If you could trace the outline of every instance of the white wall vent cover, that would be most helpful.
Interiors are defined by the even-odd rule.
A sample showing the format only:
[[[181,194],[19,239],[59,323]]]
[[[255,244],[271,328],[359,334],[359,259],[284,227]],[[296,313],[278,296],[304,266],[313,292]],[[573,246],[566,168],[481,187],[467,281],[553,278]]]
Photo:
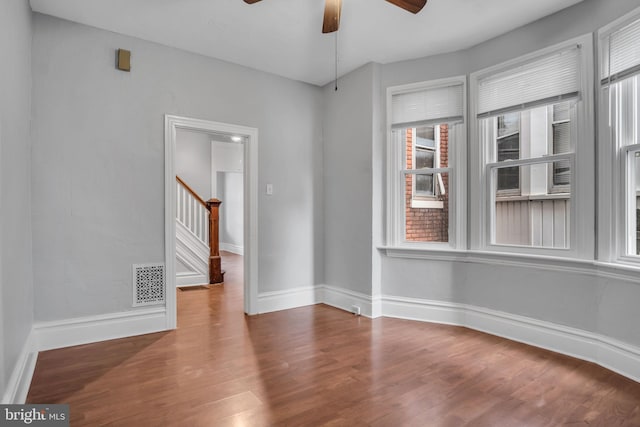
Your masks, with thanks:
[[[133,306],[139,306],[161,304],[165,303],[165,283],[164,264],[133,264]]]

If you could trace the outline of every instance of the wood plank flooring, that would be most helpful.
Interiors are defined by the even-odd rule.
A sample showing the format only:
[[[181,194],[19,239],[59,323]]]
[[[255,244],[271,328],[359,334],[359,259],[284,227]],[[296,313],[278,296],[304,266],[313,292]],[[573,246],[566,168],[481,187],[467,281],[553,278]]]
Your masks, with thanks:
[[[227,271],[224,285],[178,291],[179,329],[172,331],[44,352],[40,354],[27,402],[34,403],[69,403],[72,426],[366,426],[640,426],[640,385],[596,365],[463,328],[384,318],[372,320],[320,305],[250,317],[242,314],[242,280],[241,257],[223,253],[223,268]]]

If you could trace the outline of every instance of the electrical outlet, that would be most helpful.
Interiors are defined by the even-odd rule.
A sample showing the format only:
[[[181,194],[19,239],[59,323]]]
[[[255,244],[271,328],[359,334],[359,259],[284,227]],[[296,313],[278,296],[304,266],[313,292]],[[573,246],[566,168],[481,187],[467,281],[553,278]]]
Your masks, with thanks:
[[[266,187],[266,194],[269,195],[273,195],[273,185],[271,184],[267,184]]]
[[[352,305],[351,310],[353,314],[359,316],[361,313],[360,307],[356,305]]]

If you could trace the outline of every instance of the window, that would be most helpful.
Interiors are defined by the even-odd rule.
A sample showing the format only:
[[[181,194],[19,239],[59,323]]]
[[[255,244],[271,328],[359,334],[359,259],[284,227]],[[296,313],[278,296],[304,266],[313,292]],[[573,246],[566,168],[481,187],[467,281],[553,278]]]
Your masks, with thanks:
[[[626,227],[628,238],[626,242],[627,246],[626,251],[627,255],[640,256],[640,163],[640,146],[632,145],[626,151],[626,168],[627,175],[626,202]]]
[[[601,54],[601,84],[604,97],[608,102],[608,111],[606,115],[609,119],[606,127],[610,137],[610,159],[602,166],[604,170],[612,170],[611,195],[605,194],[606,200],[612,208],[610,213],[617,226],[613,229],[611,238],[614,254],[623,261],[640,262],[640,132],[638,128],[640,121],[640,20],[637,12],[623,18],[600,32]]]
[[[512,113],[503,115],[497,117],[497,136],[496,140],[497,160],[500,162],[508,160],[516,160],[520,158],[520,113]],[[497,184],[497,189],[500,194],[519,194],[520,190],[520,179],[519,168],[514,167],[503,168],[498,171]]]
[[[523,115],[526,122],[538,128],[531,130],[531,135],[523,135],[525,147],[531,147],[531,152],[541,155],[550,155],[571,153],[571,134],[570,123],[571,103],[566,102],[530,111],[513,113],[497,116],[496,121],[496,157],[498,162],[510,160],[517,160],[521,158],[521,132],[520,125]],[[565,160],[554,163],[549,169],[548,186],[548,193],[569,193],[570,177],[570,162]],[[497,183],[497,188],[499,196],[521,195],[520,171],[518,167],[505,167],[498,170]],[[538,115],[546,111],[549,117],[547,123],[540,119],[531,121],[532,115]],[[548,128],[548,136],[542,133]],[[549,149],[544,149],[547,144]]]
[[[495,177],[489,176],[490,184],[495,186],[495,200],[492,214],[494,235],[491,242],[495,244],[567,249],[570,238],[570,160],[548,161],[553,155],[571,154],[570,112],[573,108],[571,102],[563,102],[483,119],[495,131],[495,138],[486,142],[495,153],[495,164],[490,169],[495,171]],[[526,163],[515,167],[508,164],[526,159]]]
[[[455,162],[450,162],[451,158],[463,159],[465,130],[463,126],[464,108],[464,77],[392,88],[388,91],[390,128],[388,152],[389,164],[388,173],[389,185],[388,228],[389,232],[388,241],[394,246],[411,245],[448,244],[454,247],[459,244],[456,239],[464,239],[464,226],[459,230],[460,215],[456,214],[464,203],[461,188],[451,188]],[[456,178],[464,173],[456,171]]]
[[[473,172],[478,179],[472,179],[472,215],[478,219],[472,224],[472,248],[514,252],[528,252],[558,256],[557,251],[565,251],[564,256],[592,257],[593,241],[576,235],[576,229],[587,228],[594,209],[589,204],[594,198],[585,191],[591,178],[593,194],[593,168],[589,146],[593,144],[592,136],[585,130],[578,131],[577,122],[588,113],[582,97],[590,95],[586,77],[589,69],[589,38],[587,36],[475,73],[471,74],[472,90],[477,99],[474,104],[477,126],[473,131],[472,156],[478,160]],[[574,182],[576,176],[585,176],[584,182]],[[575,161],[579,158],[585,163],[578,168]]]
[[[618,188],[617,194],[622,195],[619,202],[620,232],[623,234],[619,240],[622,247],[618,249],[621,257],[637,257],[640,253],[638,242],[638,236],[640,231],[638,219],[639,215],[640,177],[640,142],[638,129],[640,110],[640,104],[637,99],[640,94],[640,76],[636,75],[615,83],[609,88],[611,94],[610,101],[614,106],[611,110],[613,127],[614,149],[613,156],[621,166],[620,181],[613,186]]]

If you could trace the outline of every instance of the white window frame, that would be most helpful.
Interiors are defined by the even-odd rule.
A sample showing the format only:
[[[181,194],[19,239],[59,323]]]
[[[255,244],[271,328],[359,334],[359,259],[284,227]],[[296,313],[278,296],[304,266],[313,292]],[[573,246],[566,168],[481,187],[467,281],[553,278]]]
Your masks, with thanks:
[[[470,244],[471,250],[586,259],[593,259],[595,239],[594,232],[595,177],[593,172],[595,163],[594,151],[593,108],[593,46],[591,34],[587,34],[470,74],[471,117],[470,128],[471,141],[470,148],[470,174]],[[572,162],[572,185],[570,211],[570,249],[506,245],[493,244],[494,226],[492,205],[495,201],[489,173],[492,167],[497,167],[487,144],[480,144],[480,135],[483,131],[477,113],[479,81],[486,76],[493,75],[532,62],[542,57],[577,45],[581,46],[580,65],[580,98],[576,105],[576,141],[575,154],[567,155],[546,156],[541,159],[529,159],[508,162],[504,167],[568,159]]]
[[[387,201],[386,246],[390,248],[406,248],[430,250],[467,250],[466,194],[467,168],[466,152],[467,118],[466,90],[467,80],[466,75],[391,87],[387,88],[387,98],[386,102],[387,114],[386,132],[387,136]],[[448,242],[415,242],[406,240],[405,174],[415,174],[416,170],[405,170],[406,141],[399,141],[392,131],[392,99],[394,95],[451,86],[462,85],[463,97],[463,123],[448,126],[448,167],[428,169],[423,171],[437,175],[448,172],[449,208],[449,234]],[[427,204],[435,202],[424,200]]]
[[[637,200],[638,196],[636,176],[640,171],[633,164],[635,155],[640,155],[640,144],[634,144],[628,145],[622,148],[622,159],[623,165],[622,169],[624,184],[623,190],[624,210],[624,221],[623,226],[625,233],[625,239],[621,242],[624,246],[624,251],[622,254],[625,260],[640,262],[640,255],[631,255],[634,248],[637,252],[637,234],[633,233],[635,238],[631,239],[630,230],[637,230],[636,218]]]
[[[630,195],[633,175],[629,159],[630,153],[640,150],[640,141],[626,141],[626,145],[617,140],[615,120],[619,114],[618,105],[610,105],[611,92],[615,87],[611,82],[609,77],[602,79],[609,63],[609,46],[607,42],[610,35],[632,23],[640,19],[640,7],[598,30],[598,78],[600,82],[599,101],[599,137],[598,156],[599,178],[597,191],[599,195],[598,212],[598,260],[602,262],[636,266],[640,265],[640,256],[629,255],[630,243],[629,231],[632,222],[631,217],[632,204]],[[630,75],[618,76],[620,81],[639,72],[633,69]]]
[[[434,148],[423,146],[418,147],[417,140],[418,139],[416,129],[418,128],[411,128],[412,136],[412,154],[413,168],[417,169],[415,163],[417,158],[416,153],[418,148],[434,152],[434,164],[433,168],[440,168],[440,150],[439,129],[439,125],[434,125]],[[437,186],[437,178],[440,174],[434,174],[433,177],[434,177],[432,187],[432,194],[419,194],[416,188],[416,180],[414,174],[412,181],[412,200],[437,200],[438,193]]]
[[[575,118],[575,109],[569,109],[569,119],[554,121],[553,116],[553,112],[555,104],[548,107],[548,134],[547,138],[548,144],[548,151],[549,155],[555,155],[554,150],[554,125],[565,123],[569,123],[570,135],[570,140],[569,145],[571,150],[575,153],[575,145],[574,147],[575,139],[571,136],[575,134],[574,126],[576,121]],[[564,184],[554,184],[555,172],[553,165],[550,165],[548,173],[548,194],[561,194],[570,192],[570,185]]]

